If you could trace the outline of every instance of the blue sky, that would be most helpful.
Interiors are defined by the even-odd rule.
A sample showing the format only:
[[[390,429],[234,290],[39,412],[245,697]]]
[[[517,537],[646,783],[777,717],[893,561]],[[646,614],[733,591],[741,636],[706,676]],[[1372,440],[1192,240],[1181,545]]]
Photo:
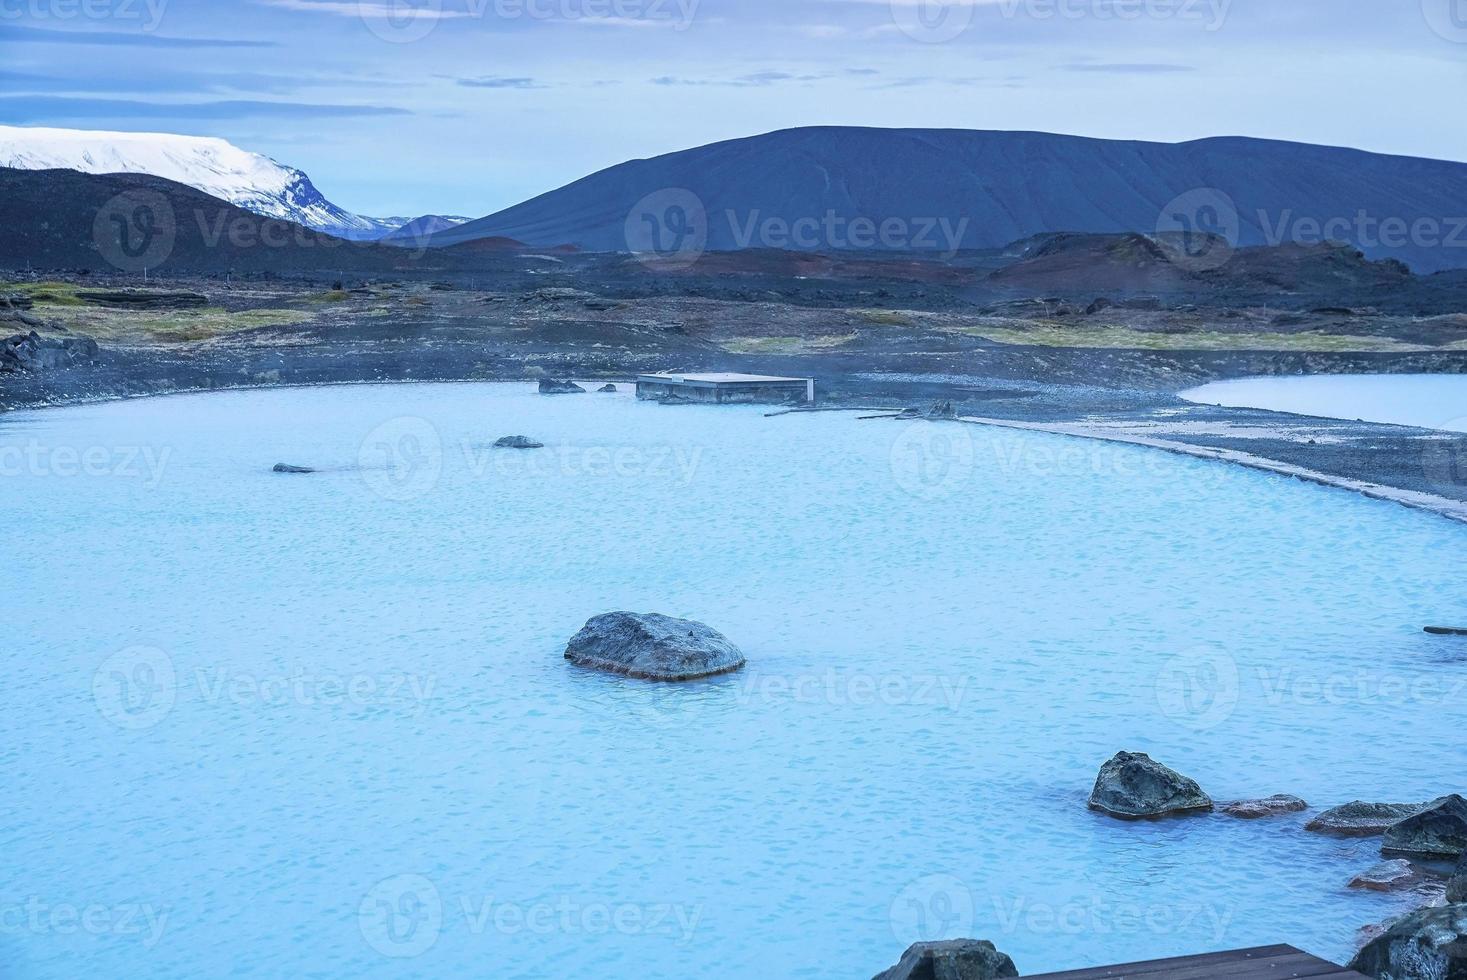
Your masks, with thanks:
[[[1215,135],[1253,135],[1467,161],[1462,97],[1467,90],[1467,0],[0,0],[0,122],[216,135],[306,170],[329,199],[364,214],[487,213],[623,160],[791,126],[829,124],[1043,130],[1113,138],[1179,140]]]

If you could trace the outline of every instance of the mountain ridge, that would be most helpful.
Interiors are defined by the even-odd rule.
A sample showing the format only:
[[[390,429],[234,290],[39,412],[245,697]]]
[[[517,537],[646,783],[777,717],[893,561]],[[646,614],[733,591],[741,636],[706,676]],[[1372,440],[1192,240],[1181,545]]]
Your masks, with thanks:
[[[1026,131],[806,126],[618,163],[502,211],[434,235],[433,244],[451,244],[482,236],[505,236],[536,245],[570,241],[590,251],[644,251],[639,222],[675,246],[665,219],[690,211],[705,217],[706,240],[694,244],[715,251],[780,246],[821,252],[859,246],[820,228],[814,241],[770,241],[768,230],[803,221],[806,229],[832,215],[841,222],[894,220],[899,231],[889,250],[943,250],[951,243],[940,234],[918,242],[922,221],[949,220],[961,249],[987,249],[1048,232],[1114,233],[1199,230],[1224,232],[1238,246],[1341,240],[1356,246],[1373,259],[1396,258],[1425,273],[1467,266],[1467,163],[1250,137],[1222,136],[1176,143],[1101,139]],[[1422,221],[1435,224],[1425,235],[1416,233]]]

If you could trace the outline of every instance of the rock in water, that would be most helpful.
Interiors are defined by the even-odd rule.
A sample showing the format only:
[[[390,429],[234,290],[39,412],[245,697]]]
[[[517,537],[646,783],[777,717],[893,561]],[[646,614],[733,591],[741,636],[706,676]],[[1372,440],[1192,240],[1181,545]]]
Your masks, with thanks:
[[[508,448],[526,450],[544,448],[544,444],[533,440],[526,436],[520,435],[502,437],[494,443],[495,448]]]
[[[598,389],[598,392],[603,393],[614,393],[618,392],[618,387],[614,384],[607,384]]]
[[[1351,837],[1377,836],[1384,833],[1393,824],[1423,809],[1424,804],[1369,803],[1361,801],[1353,802],[1324,811],[1306,825],[1305,829],[1314,832]]]
[[[1286,813],[1301,812],[1308,809],[1308,804],[1299,797],[1285,794],[1279,794],[1264,799],[1239,801],[1227,804],[1223,809],[1225,814],[1243,819],[1256,819]]]
[[[660,615],[614,612],[592,618],[570,642],[564,657],[579,665],[643,679],[667,681],[685,681],[736,671],[746,663],[743,654],[720,633],[703,624]]]
[[[1447,885],[1445,896],[1446,901],[1450,903],[1467,903],[1467,853],[1463,854],[1457,865],[1454,873]]]
[[[1433,802],[1426,808],[1394,824],[1387,830],[1382,846],[1382,854],[1411,856],[1426,858],[1457,858],[1467,852],[1467,802],[1461,795],[1453,794]]]
[[[1410,863],[1404,859],[1393,859],[1376,864],[1350,881],[1349,887],[1380,891],[1392,891],[1409,887],[1417,881],[1418,875]]]
[[[1346,968],[1382,980],[1467,980],[1467,904],[1454,904],[1440,907],[1422,909],[1397,921],[1358,952]]]
[[[1196,782],[1153,760],[1145,753],[1120,752],[1101,768],[1088,804],[1092,808],[1121,819],[1137,819],[1212,810],[1213,803]]]
[[[539,382],[539,394],[545,394],[585,393],[586,389],[568,380],[544,379]]]
[[[310,474],[316,472],[313,468],[299,466],[283,463],[278,463],[273,467],[273,472],[283,474]]]
[[[909,947],[896,964],[876,976],[873,980],[996,980],[1018,977],[1018,972],[1011,958],[998,950],[991,942],[984,940],[958,939],[938,942],[919,942]]]

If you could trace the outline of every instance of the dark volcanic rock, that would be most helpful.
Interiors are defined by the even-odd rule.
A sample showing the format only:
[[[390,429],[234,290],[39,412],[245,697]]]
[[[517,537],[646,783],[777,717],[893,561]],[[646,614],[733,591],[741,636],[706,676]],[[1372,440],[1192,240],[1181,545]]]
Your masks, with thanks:
[[[1101,768],[1088,804],[1092,808],[1118,818],[1133,819],[1212,810],[1213,803],[1196,782],[1153,760],[1145,753],[1120,752]]]
[[[1459,858],[1467,849],[1467,802],[1461,795],[1453,794],[1436,801],[1426,808],[1394,824],[1387,830],[1382,846],[1382,853],[1430,858]]]
[[[42,339],[35,331],[25,334],[19,334],[0,341],[0,372],[26,372],[45,371],[72,367],[91,362],[98,358],[99,348],[95,341],[85,337],[68,338],[61,340]]]
[[[1467,904],[1454,904],[1440,907],[1422,909],[1392,924],[1384,933],[1367,944],[1350,962],[1347,968],[1381,980],[1467,980]]]
[[[998,980],[1017,977],[1019,973],[1010,957],[996,949],[991,942],[984,940],[958,939],[938,942],[919,942],[909,947],[896,964],[876,976],[873,980]]]
[[[204,307],[208,305],[208,298],[203,294],[185,291],[154,291],[116,290],[112,291],[77,291],[77,298],[87,303],[95,305],[136,309],[179,309]]]
[[[273,467],[273,472],[283,474],[308,474],[315,473],[316,469],[283,463],[278,463]]]
[[[495,448],[508,448],[526,450],[544,448],[544,444],[523,435],[502,437],[494,443]]]
[[[1355,877],[1349,882],[1349,887],[1380,891],[1394,891],[1410,887],[1419,881],[1419,875],[1409,861],[1402,859],[1393,859],[1378,863]]]
[[[1305,829],[1314,832],[1351,837],[1376,836],[1385,833],[1390,826],[1422,809],[1424,804],[1371,803],[1360,801],[1353,802],[1324,811],[1307,824]]]
[[[603,393],[614,393],[618,391],[618,388],[616,384],[607,384],[598,389],[598,392]]]
[[[547,379],[539,381],[539,394],[556,394],[585,393],[586,389],[575,383],[567,380]]]
[[[672,681],[689,680],[726,673],[741,668],[746,663],[743,654],[720,633],[703,624],[660,615],[616,612],[593,617],[568,645],[564,658],[579,665],[644,679]]]
[[[1467,853],[1463,854],[1457,865],[1454,873],[1447,885],[1445,897],[1448,903],[1462,903],[1467,902]]]
[[[1308,809],[1308,803],[1294,795],[1280,794],[1263,799],[1238,801],[1224,805],[1223,810],[1225,814],[1243,819],[1256,819],[1286,813],[1301,812]]]
[[[0,309],[28,310],[33,308],[34,304],[34,300],[28,296],[20,294],[8,294],[6,295],[0,295]]]

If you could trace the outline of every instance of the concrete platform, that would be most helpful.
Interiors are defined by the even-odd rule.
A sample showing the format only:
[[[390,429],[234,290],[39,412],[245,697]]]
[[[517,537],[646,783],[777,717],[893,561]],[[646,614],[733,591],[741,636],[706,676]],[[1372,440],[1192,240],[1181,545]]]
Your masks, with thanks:
[[[646,400],[684,400],[717,404],[740,403],[782,404],[793,402],[813,403],[815,396],[814,379],[731,373],[663,374],[639,375],[637,382],[637,397]]]

